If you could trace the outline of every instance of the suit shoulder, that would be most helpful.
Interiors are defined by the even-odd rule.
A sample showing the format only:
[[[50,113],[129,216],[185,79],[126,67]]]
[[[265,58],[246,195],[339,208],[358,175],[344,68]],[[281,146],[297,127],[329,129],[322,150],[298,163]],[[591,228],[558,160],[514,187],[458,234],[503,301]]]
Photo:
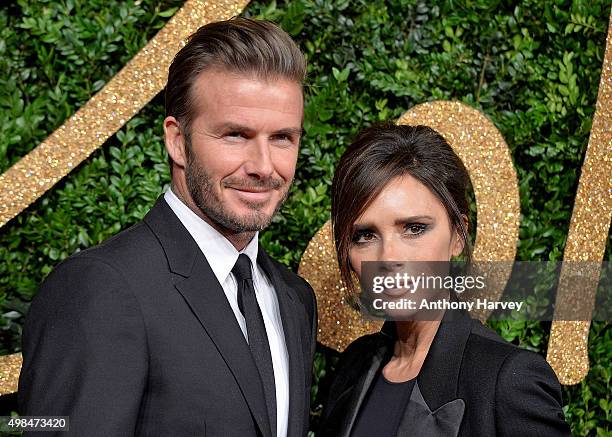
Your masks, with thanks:
[[[336,398],[368,369],[374,356],[380,351],[381,346],[385,345],[385,338],[383,334],[377,333],[361,336],[349,344],[340,355],[329,376],[333,381],[330,388],[330,406],[334,403]],[[325,408],[329,410],[329,405]]]
[[[123,310],[139,308],[131,288],[123,273],[107,262],[101,259],[84,255],[69,257],[54,269],[41,284],[28,309],[24,331],[30,330],[32,326],[43,326],[52,325],[58,329],[73,329],[78,320],[102,320],[110,314],[115,314],[119,305]]]
[[[101,243],[97,245],[74,254],[70,257],[83,257],[96,258],[108,261],[111,265],[115,260],[119,266],[123,260],[131,258],[137,254],[141,257],[151,248],[155,246],[159,246],[156,238],[148,226],[143,222],[139,222],[107,239]]]
[[[504,357],[508,354],[512,353],[517,350],[522,350],[517,346],[509,342],[504,339],[492,329],[484,325],[479,320],[472,320],[472,327],[468,343],[478,349]]]
[[[544,357],[535,352],[515,347],[512,353],[508,354],[505,359],[499,373],[499,378],[509,382],[514,381],[518,383],[524,383],[524,377],[534,377],[548,380],[550,384],[561,387],[554,371]]]
[[[273,266],[281,275],[285,281],[291,285],[295,282],[299,282],[302,285],[307,282],[303,280],[300,276],[295,273],[288,267],[270,256],[266,253],[265,255]]]
[[[496,380],[500,368],[508,356],[524,350],[506,341],[491,329],[485,326],[480,321],[472,320],[472,328],[468,338],[464,352],[464,364],[462,365],[463,371],[470,375],[477,378],[480,376],[488,375],[487,380],[492,382]]]
[[[519,348],[515,348],[505,359],[501,364],[496,379],[495,404],[501,406],[496,409],[499,433],[505,435],[541,435],[570,436],[570,429],[565,419],[562,407],[563,403],[561,387],[556,375],[544,357],[534,352]]]
[[[69,270],[72,266],[88,264],[105,265],[129,278],[130,272],[138,274],[151,264],[151,259],[165,259],[159,256],[163,249],[156,237],[146,224],[140,222],[111,237],[97,245],[75,253],[68,257],[54,268],[53,272]]]
[[[83,296],[89,288],[89,284],[97,284],[109,286],[116,283],[128,284],[129,271],[140,271],[133,266],[143,263],[143,259],[147,253],[152,253],[155,242],[155,238],[145,225],[141,222],[111,237],[100,244],[73,254],[55,266],[51,273],[44,279],[37,294],[44,294],[50,292],[47,290],[61,290],[66,295],[73,291],[79,290]]]

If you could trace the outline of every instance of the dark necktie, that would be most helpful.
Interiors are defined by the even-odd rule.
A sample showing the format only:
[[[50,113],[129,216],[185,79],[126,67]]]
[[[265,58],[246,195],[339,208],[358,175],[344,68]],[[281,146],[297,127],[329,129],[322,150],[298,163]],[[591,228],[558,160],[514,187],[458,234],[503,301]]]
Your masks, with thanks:
[[[244,254],[240,254],[232,270],[237,282],[238,290],[237,296],[239,308],[246,321],[248,343],[260,375],[263,386],[267,409],[269,413],[272,436],[276,436],[276,402],[275,383],[272,360],[267,334],[262,314],[256,298],[251,271],[251,263],[249,257]]]

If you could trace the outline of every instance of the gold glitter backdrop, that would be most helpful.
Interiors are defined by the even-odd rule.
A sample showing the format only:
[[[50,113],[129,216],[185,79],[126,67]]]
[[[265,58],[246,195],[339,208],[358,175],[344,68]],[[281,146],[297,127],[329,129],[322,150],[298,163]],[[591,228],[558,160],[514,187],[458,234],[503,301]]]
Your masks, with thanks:
[[[517,178],[508,147],[498,129],[479,111],[459,102],[436,101],[415,106],[399,119],[398,124],[417,125],[427,125],[442,134],[462,160],[469,172],[477,203],[477,230],[474,254],[475,261],[511,261],[515,258],[520,216],[520,202]],[[380,329],[381,323],[363,320],[360,314],[345,303],[345,288],[341,281],[335,254],[331,225],[329,220],[312,239],[301,260],[299,272],[314,288],[319,306],[319,324],[318,341],[337,350],[342,350],[353,340],[360,336]],[[491,293],[486,297],[493,300],[500,295],[511,272],[511,265],[504,262],[501,270],[491,274]],[[485,319],[486,313],[472,313],[473,316]]]
[[[107,85],[35,149],[0,176],[0,227],[16,216],[90,155],[154,97],[165,86],[168,64],[187,36],[205,23],[225,19],[239,14],[249,0],[188,0],[169,22]],[[481,260],[508,260],[514,257],[519,217],[516,177],[504,140],[492,123],[477,111],[461,104],[449,102],[434,102],[415,107],[401,118],[400,122],[427,124],[440,131],[456,149],[468,168],[477,198],[478,222],[475,257]],[[612,213],[612,75],[612,30],[609,26],[596,111],[572,217],[565,255],[566,260],[602,261]],[[300,271],[311,283],[316,292],[320,311],[319,342],[341,351],[354,338],[380,328],[380,323],[365,322],[344,303],[342,286],[337,268],[330,227],[328,222],[312,239],[301,260]],[[562,384],[574,384],[583,379],[588,370],[587,343],[590,322],[553,322],[547,358],[555,370]],[[21,363],[21,354],[0,357],[0,394],[16,392]],[[558,299],[563,305],[572,304],[571,291],[561,286]],[[496,172],[486,168],[485,158],[497,165]],[[500,286],[504,281],[504,272],[500,272]],[[507,239],[497,236],[502,231]]]

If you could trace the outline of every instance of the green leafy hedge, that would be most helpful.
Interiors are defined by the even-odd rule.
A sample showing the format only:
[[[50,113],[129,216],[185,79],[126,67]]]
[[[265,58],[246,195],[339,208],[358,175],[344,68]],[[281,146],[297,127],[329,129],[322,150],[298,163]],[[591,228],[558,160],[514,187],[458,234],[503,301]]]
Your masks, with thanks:
[[[329,217],[329,189],[335,163],[357,131],[378,120],[395,119],[414,105],[430,100],[460,100],[484,112],[499,128],[510,147],[519,178],[522,215],[517,260],[561,260],[579,176],[594,113],[610,9],[609,1],[528,0],[518,4],[492,0],[428,1],[398,0],[296,0],[285,3],[255,2],[249,5],[244,15],[275,20],[299,42],[309,61],[304,138],[292,195],[261,241],[270,254],[295,269],[311,236]],[[5,170],[38,144],[107,82],[165,23],[183,1],[123,1],[98,0],[18,1],[0,7],[0,172]],[[0,353],[19,352],[21,323],[38,284],[58,262],[74,252],[96,244],[141,219],[170,180],[162,140],[163,100],[161,94],[92,156],[31,207],[0,229]],[[612,424],[610,392],[612,341],[608,323],[593,323],[589,341],[591,369],[584,382],[564,389],[565,412],[575,435],[608,435]],[[497,322],[492,326],[508,340],[545,355],[550,323]],[[338,354],[321,346],[316,356],[313,413],[314,426],[325,396],[325,382]]]

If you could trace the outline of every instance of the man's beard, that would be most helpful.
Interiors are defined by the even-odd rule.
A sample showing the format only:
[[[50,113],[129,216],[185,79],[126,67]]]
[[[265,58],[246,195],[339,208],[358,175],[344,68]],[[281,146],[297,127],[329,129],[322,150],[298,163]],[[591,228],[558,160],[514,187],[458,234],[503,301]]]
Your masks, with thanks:
[[[235,233],[239,233],[260,231],[269,226],[274,216],[280,209],[287,198],[291,182],[287,183],[281,198],[272,214],[268,215],[261,211],[267,202],[244,202],[251,209],[252,213],[242,216],[225,209],[223,203],[214,190],[212,179],[205,169],[196,163],[192,152],[188,152],[187,163],[185,170],[187,187],[196,207],[213,222],[222,228]],[[285,185],[281,179],[271,179],[264,181],[254,178],[247,180],[232,178],[228,178],[224,183],[232,187],[241,188],[253,187],[280,190]]]

